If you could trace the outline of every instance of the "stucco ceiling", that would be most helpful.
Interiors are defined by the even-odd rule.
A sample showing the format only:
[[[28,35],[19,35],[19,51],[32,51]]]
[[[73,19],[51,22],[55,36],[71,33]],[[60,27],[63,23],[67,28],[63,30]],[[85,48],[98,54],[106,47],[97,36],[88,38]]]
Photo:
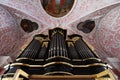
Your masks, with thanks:
[[[66,15],[62,17],[58,18],[53,17],[47,14],[41,5],[40,0],[0,0],[0,44],[1,46],[0,51],[0,55],[6,56],[10,56],[14,59],[16,57],[20,54],[21,48],[27,41],[30,41],[35,34],[48,34],[48,29],[50,29],[56,27],[60,27],[66,29],[67,29],[67,34],[79,34],[83,36],[83,38],[93,46],[97,54],[103,59],[104,59],[107,57],[117,57],[119,60],[120,56],[119,54],[120,50],[120,0],[75,0],[75,2],[70,12]],[[76,27],[79,22],[87,20],[87,19],[91,19],[95,21],[96,25],[94,29],[91,33],[86,34],[78,30],[77,29]],[[25,33],[20,26],[20,20],[25,18],[38,23],[39,25],[39,29],[30,33]]]

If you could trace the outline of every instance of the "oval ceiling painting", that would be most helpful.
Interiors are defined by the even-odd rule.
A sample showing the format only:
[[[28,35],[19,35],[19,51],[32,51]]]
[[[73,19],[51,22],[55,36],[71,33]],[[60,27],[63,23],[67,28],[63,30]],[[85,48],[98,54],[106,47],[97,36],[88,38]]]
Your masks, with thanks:
[[[46,12],[52,16],[57,17],[61,17],[67,14],[71,9],[74,3],[74,0],[40,0],[43,7]]]

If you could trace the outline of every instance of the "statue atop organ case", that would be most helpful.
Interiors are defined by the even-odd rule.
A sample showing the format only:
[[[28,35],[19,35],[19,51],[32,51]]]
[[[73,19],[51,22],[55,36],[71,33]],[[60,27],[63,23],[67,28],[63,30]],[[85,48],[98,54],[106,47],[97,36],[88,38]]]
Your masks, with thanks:
[[[29,44],[16,59],[14,62],[10,64],[10,66],[9,70],[6,71],[4,75],[2,75],[2,80],[8,79],[9,78],[11,80],[51,80],[51,78],[55,80],[61,79],[68,80],[115,80],[115,78],[110,69],[108,64],[105,63],[93,52],[82,38],[82,36],[76,34],[70,35],[67,36],[66,32],[68,31],[60,28],[55,28],[50,30],[49,31],[49,35],[39,34],[34,36],[33,39]]]

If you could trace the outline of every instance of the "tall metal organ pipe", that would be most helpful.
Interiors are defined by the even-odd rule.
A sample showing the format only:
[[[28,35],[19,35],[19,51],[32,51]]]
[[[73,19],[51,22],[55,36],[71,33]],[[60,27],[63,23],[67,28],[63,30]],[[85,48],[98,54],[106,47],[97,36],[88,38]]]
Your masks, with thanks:
[[[34,38],[31,42],[26,48],[23,52],[18,58],[28,58],[35,59],[35,58],[39,51],[42,43],[39,41],[35,39]]]
[[[61,33],[57,32],[56,34],[52,36],[50,43],[49,51],[48,55],[49,54],[48,58],[57,57],[64,57],[68,58],[67,50],[65,41],[64,37]]]
[[[68,56],[66,42],[65,43],[65,38],[66,34],[65,36],[64,32],[60,31],[62,30],[60,29],[56,30],[54,32],[54,29],[52,33],[51,31],[50,43],[48,56],[47,62],[48,60],[49,64],[47,64],[46,69],[45,67],[46,73],[45,75],[59,75],[57,74],[62,75],[71,75],[72,73],[71,74],[72,69],[70,65],[67,65],[70,63],[68,63],[70,60]]]
[[[79,53],[77,53],[77,52],[74,45],[73,41],[67,41],[68,48],[66,49],[68,49],[69,57],[72,59],[80,59]]]
[[[81,59],[93,58],[97,58],[97,57],[91,49],[90,51],[90,49],[82,39],[82,37],[81,36],[77,36],[72,38],[74,42],[75,47],[77,51],[80,56]],[[77,41],[74,41],[75,40]]]

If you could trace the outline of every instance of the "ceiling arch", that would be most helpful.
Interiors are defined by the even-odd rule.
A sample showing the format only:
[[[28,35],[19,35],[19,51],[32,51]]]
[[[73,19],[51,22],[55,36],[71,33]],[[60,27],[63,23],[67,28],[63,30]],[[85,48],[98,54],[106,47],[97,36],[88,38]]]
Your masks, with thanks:
[[[16,49],[18,49],[19,45],[18,46],[19,40],[19,33],[18,32],[20,31],[18,31],[16,22],[12,15],[6,10],[2,7],[0,7],[0,44],[1,46],[0,51],[0,55],[8,55],[8,53],[12,55],[15,51],[16,53]]]
[[[105,51],[106,53],[106,54],[110,55],[111,53],[111,56],[118,57],[119,59],[120,55],[119,57],[120,47],[120,6],[117,7],[112,10],[101,20],[99,25],[98,28],[95,39],[97,43],[100,47],[100,49]]]
[[[59,26],[63,26],[68,27],[65,25],[67,25],[77,20],[78,19],[79,19],[84,16],[88,15],[88,14],[100,9],[101,9],[107,6],[119,3],[120,1],[118,0],[109,0],[111,1],[106,0],[102,1],[103,0],[91,0],[93,1],[87,0],[82,1],[80,0],[76,0],[76,3],[74,5],[76,6],[72,6],[75,8],[71,11],[71,13],[66,16],[62,18],[57,19],[53,17],[52,17],[46,13],[42,7],[40,2],[39,0],[35,1],[31,0],[25,1],[27,0],[18,0],[20,1],[12,0],[3,0],[5,1],[0,1],[0,4],[2,4],[12,7],[25,13],[32,16],[33,17],[38,20],[42,21],[43,23],[46,22],[46,24],[49,24],[49,27],[53,27],[53,26],[55,27],[59,25]],[[92,6],[90,5],[91,3],[92,5]]]

